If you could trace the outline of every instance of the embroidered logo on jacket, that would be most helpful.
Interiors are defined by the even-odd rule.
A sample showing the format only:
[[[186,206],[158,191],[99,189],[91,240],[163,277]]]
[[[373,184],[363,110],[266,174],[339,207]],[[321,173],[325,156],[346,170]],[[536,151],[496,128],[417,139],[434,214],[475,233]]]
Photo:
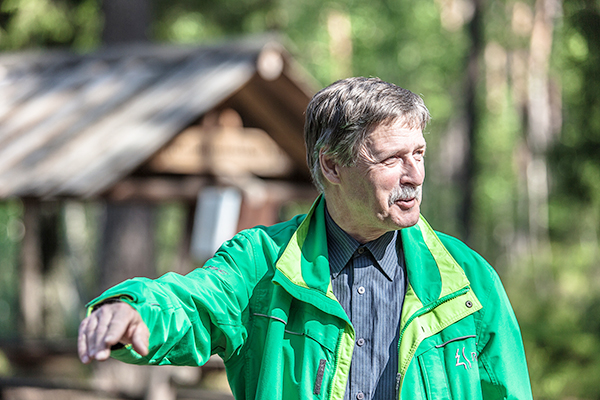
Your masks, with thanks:
[[[456,366],[462,366],[467,370],[473,368],[471,363],[472,360],[473,362],[477,361],[477,353],[472,351],[470,355],[471,361],[465,356],[465,347],[463,346],[462,350],[462,354],[458,348],[457,348],[455,357],[456,359]],[[465,361],[461,361],[461,355],[462,355],[462,360],[464,360]]]

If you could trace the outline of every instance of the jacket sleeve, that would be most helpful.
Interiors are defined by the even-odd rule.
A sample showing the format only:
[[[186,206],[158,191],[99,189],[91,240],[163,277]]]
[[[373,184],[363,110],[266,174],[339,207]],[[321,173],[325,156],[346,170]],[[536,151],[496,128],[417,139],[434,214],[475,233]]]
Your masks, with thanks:
[[[492,281],[487,290],[484,308],[481,310],[482,316],[478,330],[478,343],[477,348],[479,356],[480,373],[483,399],[488,400],[503,399],[522,400],[533,399],[521,333],[514,313],[507,296],[498,276],[487,263],[483,261],[489,269]]]
[[[89,309],[109,298],[119,298],[133,306],[140,314],[150,331],[149,355],[143,357],[134,352],[130,346],[112,352],[112,356],[122,361],[137,364],[174,365],[198,366],[204,364],[212,354],[218,353],[226,360],[240,351],[247,337],[247,333],[244,323],[247,318],[247,308],[252,290],[257,280],[257,274],[252,245],[244,234],[240,233],[230,241],[223,244],[216,254],[201,267],[184,276],[174,273],[168,273],[155,280],[135,277],[111,288],[88,304]]]

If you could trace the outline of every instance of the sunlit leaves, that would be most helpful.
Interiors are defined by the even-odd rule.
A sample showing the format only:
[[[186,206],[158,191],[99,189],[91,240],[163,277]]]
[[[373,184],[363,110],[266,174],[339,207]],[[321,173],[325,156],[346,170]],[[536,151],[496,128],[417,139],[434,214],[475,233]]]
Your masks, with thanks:
[[[99,5],[97,0],[68,1],[48,0],[4,0],[0,6],[0,11],[4,17],[0,29],[0,49],[18,49],[34,47],[42,47],[71,45],[80,50],[90,50],[99,44],[101,24],[101,17],[99,11]]]

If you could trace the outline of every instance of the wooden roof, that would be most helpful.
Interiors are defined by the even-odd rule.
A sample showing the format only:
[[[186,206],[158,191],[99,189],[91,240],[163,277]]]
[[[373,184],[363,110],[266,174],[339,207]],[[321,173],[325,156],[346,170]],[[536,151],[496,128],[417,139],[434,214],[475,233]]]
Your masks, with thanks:
[[[186,48],[151,45],[108,48],[93,54],[81,55],[63,52],[21,53],[0,56],[0,197],[79,197],[86,198],[100,196],[170,143],[176,136],[210,110],[223,105],[234,108],[243,119],[244,125],[264,129],[292,159],[297,170],[306,175],[304,148],[302,137],[303,113],[311,94],[285,50],[271,39],[255,39],[202,47]]]

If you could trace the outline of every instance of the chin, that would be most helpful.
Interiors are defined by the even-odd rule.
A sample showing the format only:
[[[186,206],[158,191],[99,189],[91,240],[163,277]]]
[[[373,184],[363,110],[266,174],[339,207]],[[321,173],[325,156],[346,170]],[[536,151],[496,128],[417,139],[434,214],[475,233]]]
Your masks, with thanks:
[[[417,224],[420,216],[419,210],[418,207],[416,211],[412,210],[408,213],[404,215],[402,215],[395,221],[395,225],[401,229],[404,228],[408,228],[413,226]]]

